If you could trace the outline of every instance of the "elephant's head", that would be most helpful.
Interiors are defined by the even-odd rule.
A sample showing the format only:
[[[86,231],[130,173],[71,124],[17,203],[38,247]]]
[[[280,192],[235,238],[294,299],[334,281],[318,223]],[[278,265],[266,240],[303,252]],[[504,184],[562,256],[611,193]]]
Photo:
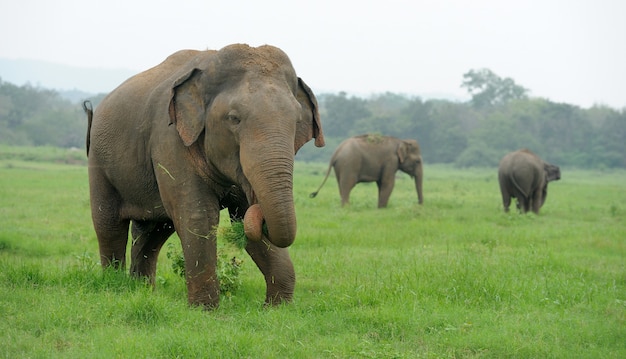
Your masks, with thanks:
[[[169,112],[171,124],[174,124],[185,146],[192,147],[197,144],[203,148],[206,162],[205,177],[225,188],[231,185],[241,186],[250,205],[258,203],[267,226],[269,240],[278,247],[287,247],[294,242],[296,231],[296,219],[292,192],[294,155],[297,150],[310,139],[315,138],[315,146],[322,147],[324,142],[316,98],[310,89],[296,74],[287,55],[277,48],[270,46],[252,48],[246,45],[232,45],[222,49],[213,55],[198,59],[194,67],[175,80],[172,88]]]
[[[558,166],[547,163],[544,163],[544,169],[546,176],[546,182],[548,182],[558,180],[561,178],[560,169]]]
[[[542,194],[540,208],[545,203],[548,194],[547,190],[548,182],[549,182],[561,179],[560,169],[558,166],[550,164],[551,163],[544,162],[543,165],[545,173],[545,183],[542,188]]]
[[[416,190],[418,195],[418,203],[422,205],[423,201],[422,187],[423,179],[423,168],[421,152],[419,145],[414,139],[401,140],[401,141],[397,149],[397,152],[400,164],[400,169],[414,178]]]

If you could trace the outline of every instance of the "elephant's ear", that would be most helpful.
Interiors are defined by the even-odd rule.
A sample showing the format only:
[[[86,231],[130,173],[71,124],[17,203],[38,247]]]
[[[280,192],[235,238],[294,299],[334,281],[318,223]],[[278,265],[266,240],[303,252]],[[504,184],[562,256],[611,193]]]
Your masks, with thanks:
[[[397,153],[400,163],[403,163],[405,159],[408,155],[410,145],[406,142],[401,140],[397,148]]]
[[[175,124],[177,130],[185,146],[189,146],[195,142],[204,129],[204,103],[200,86],[201,70],[194,68],[176,80],[172,85],[169,106],[170,125]]]
[[[317,101],[312,91],[301,78],[298,78],[297,100],[299,101],[303,111],[301,117],[297,122],[295,142],[294,145],[294,154],[307,142],[313,138],[315,138],[315,146],[319,147],[323,147],[325,143],[320,118]]]

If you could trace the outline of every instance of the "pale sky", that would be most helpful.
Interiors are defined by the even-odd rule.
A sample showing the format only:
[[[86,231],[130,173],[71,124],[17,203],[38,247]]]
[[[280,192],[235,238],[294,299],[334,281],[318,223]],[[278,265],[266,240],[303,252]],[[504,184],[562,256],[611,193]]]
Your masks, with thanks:
[[[73,0],[0,0],[0,58],[43,60],[61,64],[93,68],[122,68],[139,72],[159,63],[170,54],[181,49],[218,49],[231,43],[268,44],[280,47],[289,55],[297,72],[317,93],[342,91],[361,96],[390,91],[410,95],[449,95],[467,99],[467,91],[460,87],[464,74],[471,69],[488,68],[501,77],[508,77],[530,90],[531,96],[587,107],[600,103],[621,109],[626,107],[626,0],[525,0],[521,1],[473,0],[358,0],[323,0],[300,2],[293,0],[175,0],[109,0],[105,1]]]

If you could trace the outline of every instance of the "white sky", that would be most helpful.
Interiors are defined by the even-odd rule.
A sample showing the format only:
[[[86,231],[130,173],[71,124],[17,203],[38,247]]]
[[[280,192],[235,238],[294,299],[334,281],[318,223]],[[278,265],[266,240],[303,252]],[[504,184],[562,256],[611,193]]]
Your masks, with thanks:
[[[468,99],[467,91],[460,87],[462,75],[471,69],[488,68],[501,77],[511,77],[516,83],[529,89],[532,96],[588,107],[594,104],[603,104],[620,109],[626,107],[626,0],[522,0],[508,1],[486,0],[321,0],[302,2],[294,0],[113,0],[99,1],[81,0],[0,0],[0,57],[12,59],[33,59],[83,67],[132,69],[138,72],[157,64],[174,51],[185,48],[218,49],[235,41],[252,45],[270,44],[282,48],[290,57],[298,74],[318,93],[345,91],[351,94],[366,95],[388,91],[410,95],[450,95]]]

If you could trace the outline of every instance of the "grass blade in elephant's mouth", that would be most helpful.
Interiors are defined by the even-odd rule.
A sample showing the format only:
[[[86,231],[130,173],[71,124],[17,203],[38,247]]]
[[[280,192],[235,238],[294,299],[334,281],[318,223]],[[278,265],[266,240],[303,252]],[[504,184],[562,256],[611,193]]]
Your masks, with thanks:
[[[218,228],[219,234],[225,241],[234,245],[239,249],[243,249],[247,246],[248,240],[244,232],[244,226],[242,221],[233,221],[230,226],[221,226]]]

